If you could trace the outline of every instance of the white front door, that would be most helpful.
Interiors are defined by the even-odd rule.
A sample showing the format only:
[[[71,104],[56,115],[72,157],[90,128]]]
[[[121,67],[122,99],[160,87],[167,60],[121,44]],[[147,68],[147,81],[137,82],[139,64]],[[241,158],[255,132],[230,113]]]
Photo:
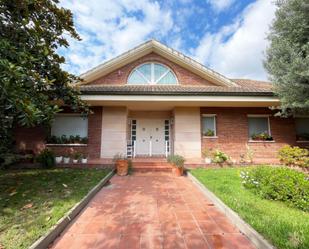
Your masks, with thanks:
[[[136,136],[136,155],[145,156],[165,155],[165,151],[164,128],[164,120],[158,119],[139,119],[135,122],[137,123]]]

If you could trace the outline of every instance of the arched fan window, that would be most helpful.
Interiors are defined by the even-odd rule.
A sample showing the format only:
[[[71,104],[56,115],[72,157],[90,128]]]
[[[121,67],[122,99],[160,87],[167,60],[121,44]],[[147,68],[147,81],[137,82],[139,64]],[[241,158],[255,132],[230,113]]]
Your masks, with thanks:
[[[132,84],[136,85],[143,84],[148,84],[152,85],[159,84],[178,84],[177,79],[175,75],[170,68],[158,63],[146,63],[139,66],[133,70],[128,79],[128,84]]]

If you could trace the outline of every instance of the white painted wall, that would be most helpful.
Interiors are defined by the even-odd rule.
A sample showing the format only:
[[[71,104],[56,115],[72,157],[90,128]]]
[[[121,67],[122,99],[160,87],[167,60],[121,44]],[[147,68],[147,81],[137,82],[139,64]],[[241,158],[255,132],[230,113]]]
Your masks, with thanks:
[[[127,107],[103,107],[102,126],[101,152],[101,158],[113,158],[115,154],[119,153],[126,154],[126,140],[127,140],[126,136],[127,132]]]
[[[201,128],[200,111],[200,107],[176,107],[174,111],[174,153],[181,155],[188,159],[195,158],[201,158]]]

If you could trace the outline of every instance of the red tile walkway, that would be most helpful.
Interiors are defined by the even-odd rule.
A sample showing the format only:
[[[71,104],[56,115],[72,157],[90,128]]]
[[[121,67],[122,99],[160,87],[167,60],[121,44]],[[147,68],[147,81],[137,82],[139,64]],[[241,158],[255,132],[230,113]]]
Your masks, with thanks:
[[[185,177],[175,177],[164,174],[153,173],[151,174],[138,174],[124,177],[114,176],[111,180],[111,184],[103,188],[93,199],[83,211],[54,243],[50,248],[57,249],[81,249],[85,248],[98,249],[107,249],[111,248],[122,249],[150,248],[175,249],[198,249],[202,248],[227,249],[251,249],[255,248],[245,236],[241,234],[219,210],[210,203],[196,187]]]

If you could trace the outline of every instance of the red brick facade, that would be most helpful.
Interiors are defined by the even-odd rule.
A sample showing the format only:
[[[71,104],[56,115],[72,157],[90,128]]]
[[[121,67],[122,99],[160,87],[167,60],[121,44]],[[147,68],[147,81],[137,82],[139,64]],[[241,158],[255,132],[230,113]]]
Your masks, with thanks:
[[[222,150],[239,163],[242,155],[246,155],[248,146],[254,152],[253,159],[255,163],[278,163],[277,157],[278,149],[287,144],[294,145],[298,145],[295,140],[295,124],[293,118],[281,118],[271,115],[270,120],[270,128],[274,141],[266,142],[249,142],[248,135],[248,114],[274,114],[267,108],[239,108],[203,107],[200,114],[216,114],[217,138],[210,138],[202,137],[202,148],[209,148]],[[154,53],[151,53],[133,62],[128,64],[113,72],[91,83],[94,84],[126,84],[128,76],[135,67],[142,63],[149,62],[158,62],[166,65],[172,69],[176,75],[180,84],[187,85],[213,85],[208,81],[180,66]],[[102,115],[102,106],[92,108],[93,112],[88,118],[88,146],[82,146],[73,147],[63,146],[50,146],[57,154],[62,155],[67,152],[73,151],[80,151],[88,154],[90,159],[100,158],[101,151]],[[15,134],[17,148],[21,150],[33,150],[36,154],[45,147],[45,141],[46,133],[42,127],[35,128],[22,128],[16,129]]]
[[[203,148],[207,148],[218,149],[224,152],[239,162],[241,155],[246,155],[247,151],[247,145],[254,152],[253,157],[253,161],[257,163],[278,163],[277,155],[280,148],[286,144],[295,145],[296,141],[295,126],[294,119],[290,118],[283,118],[270,116],[270,126],[271,134],[274,140],[275,141],[255,142],[249,142],[248,133],[248,119],[247,115],[254,114],[273,114],[272,111],[267,108],[234,108],[201,108],[201,114],[216,114],[217,138],[210,138],[202,137],[202,144]]]
[[[88,116],[88,146],[76,146],[72,147],[68,146],[47,146],[54,151],[56,155],[62,155],[76,151],[83,152],[81,153],[86,154],[91,158],[99,158],[100,156],[101,145],[102,115],[102,107],[92,107],[91,109],[93,113]],[[45,141],[48,131],[42,127],[36,127],[34,128],[17,128],[14,132],[15,139],[16,143],[16,147],[19,151],[32,150],[36,154],[46,147]]]
[[[105,76],[100,78],[89,84],[108,84],[106,85],[112,84],[123,85],[127,83],[127,80],[132,70],[137,66],[143,63],[150,62],[158,62],[164,64],[173,70],[177,78],[179,83],[185,85],[213,85],[212,83],[206,80],[184,68],[166,59],[159,55],[154,53],[149,54],[144,56],[139,59],[124,66],[112,72]]]

